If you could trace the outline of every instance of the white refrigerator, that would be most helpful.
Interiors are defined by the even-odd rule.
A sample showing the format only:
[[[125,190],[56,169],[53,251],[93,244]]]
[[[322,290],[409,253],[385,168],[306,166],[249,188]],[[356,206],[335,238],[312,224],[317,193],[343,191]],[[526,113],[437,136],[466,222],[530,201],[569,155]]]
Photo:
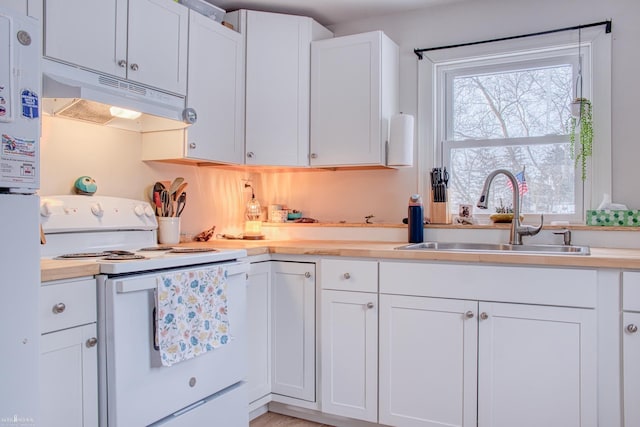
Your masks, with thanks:
[[[40,98],[41,78],[40,74],[41,34],[39,22],[0,7],[0,277],[0,347],[2,351],[0,358],[0,425],[39,425],[38,419],[39,305],[40,271],[39,222],[39,198],[36,192],[39,186]]]

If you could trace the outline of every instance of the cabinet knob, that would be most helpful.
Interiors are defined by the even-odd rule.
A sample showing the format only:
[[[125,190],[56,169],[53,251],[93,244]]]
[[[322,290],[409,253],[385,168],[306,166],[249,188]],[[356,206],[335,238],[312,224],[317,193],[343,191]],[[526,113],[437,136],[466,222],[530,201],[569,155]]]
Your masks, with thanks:
[[[196,385],[197,381],[196,377],[191,377],[188,382],[189,386],[193,388]]]
[[[124,68],[127,66],[127,61],[123,59],[122,59],[117,62],[117,63],[119,67]]]
[[[311,159],[316,159],[318,157],[317,153],[311,153],[310,156]]]
[[[254,156],[254,152],[247,152],[246,156],[251,159],[254,158],[255,154]]]
[[[484,320],[488,319],[489,315],[485,312],[482,312],[480,315],[480,319]]]
[[[66,306],[65,304],[61,302],[62,303],[55,304],[52,309],[53,313],[55,314],[59,314],[64,312],[66,308]]]
[[[351,275],[350,277],[350,273],[347,272],[343,274],[344,279],[348,279],[346,280],[350,279]]]
[[[138,64],[134,63],[130,65],[130,69],[133,71],[137,71],[139,68]]]
[[[373,302],[368,302],[370,303],[366,303],[368,304],[366,305],[368,309],[373,309],[375,305],[374,304]]]
[[[195,149],[197,146],[195,142],[191,142],[190,144],[189,142],[189,148],[191,149]]]
[[[469,319],[473,318],[475,314],[473,311],[470,310],[465,313],[465,317]]]
[[[304,275],[304,277],[308,279],[309,278],[311,277],[311,273],[309,272],[305,272]]]
[[[636,333],[638,330],[638,326],[634,324],[631,324],[627,325],[626,329],[628,333]]]
[[[96,346],[98,341],[96,337],[92,337],[86,341],[86,346],[87,348],[91,348]]]

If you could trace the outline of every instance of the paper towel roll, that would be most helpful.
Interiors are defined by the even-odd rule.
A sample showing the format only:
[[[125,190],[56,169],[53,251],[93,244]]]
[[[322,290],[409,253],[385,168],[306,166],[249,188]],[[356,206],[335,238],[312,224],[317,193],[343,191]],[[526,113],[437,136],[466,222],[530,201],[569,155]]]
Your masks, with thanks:
[[[404,114],[400,113],[391,117],[390,124],[390,133],[388,149],[387,166],[413,166],[414,117],[412,115]]]

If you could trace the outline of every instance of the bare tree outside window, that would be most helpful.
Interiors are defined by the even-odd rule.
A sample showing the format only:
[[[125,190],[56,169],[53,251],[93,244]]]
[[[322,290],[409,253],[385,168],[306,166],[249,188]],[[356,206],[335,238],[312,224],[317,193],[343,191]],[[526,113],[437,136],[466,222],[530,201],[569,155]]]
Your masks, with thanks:
[[[570,116],[569,104],[573,96],[573,64],[557,64],[552,66],[536,67],[505,71],[495,70],[485,73],[466,71],[453,73],[447,79],[448,89],[446,103],[448,107],[446,139],[443,146],[448,156],[451,171],[450,198],[452,209],[456,209],[459,204],[475,204],[486,176],[493,170],[500,168],[511,170],[514,174],[524,169],[529,191],[523,198],[522,212],[534,213],[573,214],[577,211],[574,161],[571,159],[568,123]],[[501,198],[508,205],[511,200],[511,190],[506,184],[506,179],[500,177],[492,194],[493,205],[499,205]]]

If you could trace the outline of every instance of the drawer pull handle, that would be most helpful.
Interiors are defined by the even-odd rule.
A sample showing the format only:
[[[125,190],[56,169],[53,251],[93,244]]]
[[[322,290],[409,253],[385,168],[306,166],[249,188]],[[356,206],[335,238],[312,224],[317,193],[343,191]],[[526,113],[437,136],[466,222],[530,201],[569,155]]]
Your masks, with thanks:
[[[53,306],[52,310],[54,314],[60,314],[64,312],[66,308],[66,305],[63,303],[58,303]]]
[[[92,337],[86,341],[86,346],[87,348],[91,348],[95,346],[96,346],[98,341],[96,337]]]
[[[627,325],[626,329],[628,333],[636,333],[638,330],[638,326],[634,324],[631,324]]]
[[[480,319],[484,320],[488,319],[489,315],[485,312],[482,312],[480,315]]]
[[[474,313],[474,312],[470,310],[465,313],[465,317],[469,319],[473,318],[475,314]]]
[[[347,280],[350,279],[351,275],[350,277],[350,273],[346,272],[346,274],[345,272],[343,276],[345,280],[346,278]]]

